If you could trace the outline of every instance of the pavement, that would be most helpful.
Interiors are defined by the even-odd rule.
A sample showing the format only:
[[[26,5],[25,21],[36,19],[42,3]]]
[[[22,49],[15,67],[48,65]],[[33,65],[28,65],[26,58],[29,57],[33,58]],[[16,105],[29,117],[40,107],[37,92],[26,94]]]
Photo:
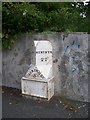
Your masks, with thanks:
[[[54,97],[49,101],[44,100],[40,99],[33,98],[29,98],[22,96],[21,91],[17,90],[18,89],[7,88],[3,88],[2,93],[2,117],[5,118],[88,118],[88,107],[89,103],[85,102],[75,101],[63,98],[64,97]]]

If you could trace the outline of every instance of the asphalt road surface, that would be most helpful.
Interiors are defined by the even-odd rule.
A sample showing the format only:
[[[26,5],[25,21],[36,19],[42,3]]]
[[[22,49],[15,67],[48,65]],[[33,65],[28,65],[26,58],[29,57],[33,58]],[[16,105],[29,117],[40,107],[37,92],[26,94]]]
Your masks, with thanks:
[[[10,89],[11,90],[3,90],[2,93],[2,114],[3,118],[88,118],[88,103],[72,101],[65,99],[60,98],[58,97],[54,97],[48,102],[44,100],[33,99],[29,98],[23,97],[20,92],[15,91]]]

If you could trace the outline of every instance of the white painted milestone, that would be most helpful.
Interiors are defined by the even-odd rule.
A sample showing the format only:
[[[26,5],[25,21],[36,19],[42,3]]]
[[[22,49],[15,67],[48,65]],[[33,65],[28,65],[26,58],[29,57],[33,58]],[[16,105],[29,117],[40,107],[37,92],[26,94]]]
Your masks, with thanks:
[[[37,67],[46,79],[52,76],[52,46],[50,42],[48,41],[34,41],[36,48],[36,65]]]
[[[34,41],[36,49],[36,65],[31,64],[29,67],[28,71],[27,72],[24,77],[23,76],[21,80],[22,94],[27,95],[35,96],[40,97],[47,98],[49,101],[50,99],[54,94],[54,76],[52,74],[52,46],[50,42],[48,41]]]

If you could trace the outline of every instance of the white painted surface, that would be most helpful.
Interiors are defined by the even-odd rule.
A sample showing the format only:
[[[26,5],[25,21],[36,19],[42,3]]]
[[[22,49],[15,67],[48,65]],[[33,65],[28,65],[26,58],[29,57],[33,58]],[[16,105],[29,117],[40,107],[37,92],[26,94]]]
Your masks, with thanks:
[[[36,80],[43,79],[45,78],[38,68],[33,65],[31,65],[26,74],[25,77],[29,79],[29,80],[31,79],[35,80],[34,79]]]
[[[23,94],[35,96],[40,97],[47,98],[47,83],[34,81],[30,80],[32,81],[28,80],[30,81],[22,80],[22,89],[23,87],[22,92]]]
[[[51,50],[52,50],[52,46],[50,42],[48,41],[34,41],[36,49],[36,51],[37,51],[41,50],[39,51],[48,50],[46,51]]]
[[[53,76],[52,73],[52,46],[50,42],[48,41],[37,41],[39,42],[35,41],[37,42],[33,41],[35,42],[36,50],[36,66],[35,66],[31,64],[24,78],[23,76],[21,82],[22,90],[22,94],[23,94],[39,97],[47,98],[49,100],[54,94],[54,80],[52,76]]]
[[[52,75],[52,73],[50,73],[52,68],[52,46],[50,42],[48,41],[35,41],[36,51],[36,65],[38,69],[39,71],[40,69],[40,71],[44,76],[46,79],[51,76],[48,75],[50,74]]]
[[[53,77],[49,79],[47,80],[49,81],[41,80],[36,81],[38,80],[28,80],[27,78],[23,77],[21,81],[22,93],[23,94],[34,96],[38,97],[47,98],[49,101],[51,97],[52,99],[52,97],[54,94],[54,77]]]
[[[51,76],[52,78],[52,73],[51,69],[52,71],[52,66],[50,65],[46,66],[48,65],[44,65],[42,66],[37,66],[38,70],[40,70],[40,71],[46,79],[48,79],[50,74],[51,71]]]
[[[36,45],[35,43],[36,47],[36,66],[44,65],[48,65],[46,66],[51,65],[52,65],[52,46],[50,42],[48,41],[38,41]]]
[[[36,78],[31,79],[24,77],[22,77],[22,79],[27,81],[31,81],[44,82],[48,82],[47,79],[36,79],[38,78],[34,79]]]

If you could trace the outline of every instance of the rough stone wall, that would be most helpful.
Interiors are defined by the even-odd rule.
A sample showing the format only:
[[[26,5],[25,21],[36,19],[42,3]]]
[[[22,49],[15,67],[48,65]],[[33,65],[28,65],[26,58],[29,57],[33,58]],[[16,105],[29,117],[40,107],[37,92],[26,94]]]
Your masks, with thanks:
[[[2,43],[0,39],[0,86],[2,86]]]
[[[3,85],[11,87],[13,87],[21,89],[20,82],[22,75],[23,77],[28,69],[28,68],[31,63],[35,64],[35,48],[33,42],[35,40],[48,40],[52,43],[53,51],[53,73],[55,77],[55,95],[65,96],[69,98],[84,101],[88,101],[88,68],[90,65],[88,59],[88,34],[86,33],[68,33],[70,34],[64,33],[53,33],[51,34],[44,34],[24,35],[17,39],[20,39],[18,40],[17,40],[12,50],[7,51],[3,51]]]
[[[2,68],[3,66],[2,73],[3,75],[2,80],[2,84],[5,86],[12,87],[16,88],[21,89],[21,80],[22,76],[24,76],[28,69],[32,59],[31,58],[32,51],[31,46],[33,46],[32,38],[29,37],[28,39],[28,36],[22,35],[15,43],[15,44],[12,48],[11,50],[5,50],[3,51],[2,60]]]
[[[59,75],[61,76],[57,78],[60,78],[60,82],[61,84],[60,89],[61,95],[66,96],[69,98],[77,99],[80,100],[84,101],[88,101],[88,64],[89,66],[87,54],[88,54],[88,38],[87,34],[82,34],[78,33],[76,34],[69,34],[64,37],[63,35],[63,41],[62,39],[63,43],[62,45],[63,47],[63,51],[61,55],[58,52],[57,56],[59,54],[60,59],[58,63],[57,62],[58,74]]]
[[[0,86],[2,86],[2,56],[0,51]]]

